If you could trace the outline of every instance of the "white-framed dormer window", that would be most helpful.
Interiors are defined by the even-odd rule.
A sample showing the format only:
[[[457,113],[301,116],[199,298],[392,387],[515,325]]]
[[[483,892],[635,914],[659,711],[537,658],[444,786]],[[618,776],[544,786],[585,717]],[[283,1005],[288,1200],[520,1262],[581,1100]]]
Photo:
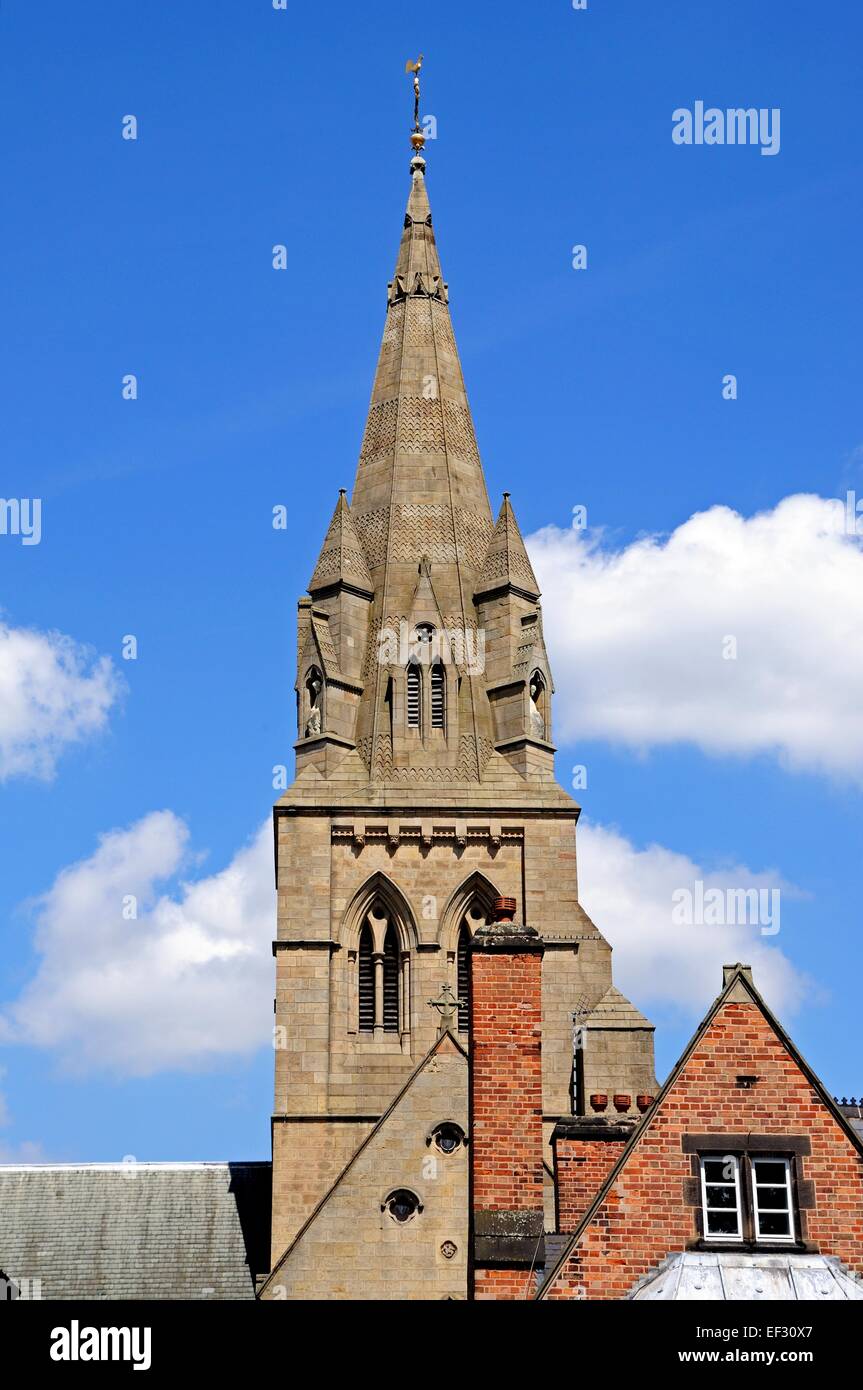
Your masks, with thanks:
[[[751,1161],[752,1173],[753,1214],[756,1239],[765,1241],[790,1242],[795,1241],[790,1160],[782,1157],[752,1157]]]
[[[705,1239],[727,1242],[743,1240],[740,1160],[736,1155],[702,1155],[700,1162],[703,1218]]]

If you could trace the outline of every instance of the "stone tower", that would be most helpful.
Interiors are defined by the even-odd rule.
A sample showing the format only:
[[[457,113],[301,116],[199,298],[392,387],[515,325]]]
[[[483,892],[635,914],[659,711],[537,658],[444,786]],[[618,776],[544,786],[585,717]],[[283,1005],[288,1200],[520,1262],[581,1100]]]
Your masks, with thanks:
[[[546,1139],[559,1117],[585,1111],[595,1091],[630,1097],[655,1090],[651,1025],[611,985],[611,948],[578,903],[575,830],[580,808],[554,780],[551,673],[545,646],[539,588],[507,493],[495,521],[490,507],[432,224],[420,137],[415,136],[407,211],[386,311],[383,337],[351,500],[340,494],[308,589],[298,606],[296,779],[274,809],[278,893],[275,1103],[273,1119],[273,1260],[277,1260],[438,1037],[439,1012],[428,1005],[448,985],[459,999],[458,1036],[468,1042],[468,944],[500,894],[517,900],[519,917],[542,936],[542,1084]],[[574,1010],[582,1026],[574,1060]]]

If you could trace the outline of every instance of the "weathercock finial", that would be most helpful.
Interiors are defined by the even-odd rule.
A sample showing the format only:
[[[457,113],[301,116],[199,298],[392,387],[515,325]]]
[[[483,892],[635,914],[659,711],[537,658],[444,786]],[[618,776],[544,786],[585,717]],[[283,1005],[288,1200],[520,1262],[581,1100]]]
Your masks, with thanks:
[[[420,54],[416,62],[407,61],[405,69],[407,75],[413,74],[414,106],[414,125],[411,137],[411,142],[415,155],[420,155],[425,145],[425,135],[421,132],[419,115],[420,93],[420,76],[423,63],[424,55]]]

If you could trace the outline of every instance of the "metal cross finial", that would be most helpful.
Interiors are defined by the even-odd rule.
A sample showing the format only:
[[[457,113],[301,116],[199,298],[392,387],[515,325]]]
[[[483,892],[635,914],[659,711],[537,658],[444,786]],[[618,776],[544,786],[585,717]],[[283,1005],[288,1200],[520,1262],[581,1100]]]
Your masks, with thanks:
[[[466,1001],[455,996],[448,982],[442,987],[440,999],[426,1001],[428,1006],[437,1010],[440,1018],[440,1031],[443,1032],[450,1029],[454,1018],[460,1008],[466,1006]]]

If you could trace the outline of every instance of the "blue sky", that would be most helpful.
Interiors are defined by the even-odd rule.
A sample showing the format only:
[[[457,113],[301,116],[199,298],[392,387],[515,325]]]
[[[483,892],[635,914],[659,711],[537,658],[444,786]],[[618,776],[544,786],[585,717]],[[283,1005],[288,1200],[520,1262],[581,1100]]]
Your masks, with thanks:
[[[340,485],[351,488],[407,192],[408,57],[425,52],[423,108],[439,121],[427,176],[458,341],[492,499],[509,488],[521,525],[551,565],[563,546],[576,573],[606,596],[608,563],[718,505],[749,519],[800,493],[828,499],[863,490],[860,335],[859,7],[848,1],[648,5],[631,0],[463,5],[445,0],[408,18],[403,5],[212,0],[205,6],[12,3],[0,11],[4,79],[0,87],[7,203],[1,235],[8,280],[1,350],[6,442],[0,494],[43,499],[41,544],[0,535],[0,615],[10,630],[60,634],[92,650],[80,678],[97,682],[110,708],[78,741],[62,709],[51,729],[52,767],[10,773],[0,787],[0,1012],[13,1010],[40,967],[36,930],[63,935],[62,893],[36,906],[66,868],[92,859],[101,836],[145,823],[144,840],[122,840],[123,854],[152,855],[151,904],[231,865],[269,813],[273,765],[292,760],[295,599],[305,588]],[[861,633],[853,618],[856,541],[844,546],[841,584],[828,542],[803,557],[777,522],[788,575],[786,608],[766,604],[754,566],[750,655],[762,678],[730,686],[718,717],[700,679],[682,702],[693,712],[680,739],[658,729],[664,687],[638,667],[651,707],[628,733],[604,718],[611,687],[626,689],[628,655],[593,628],[561,580],[545,610],[558,686],[559,778],[585,764],[584,822],[613,830],[635,855],[657,845],[712,874],[734,865],[788,886],[777,947],[799,983],[788,991],[790,1032],[834,1093],[863,1091],[856,1011],[860,967]],[[72,1023],[8,1033],[0,1047],[0,1155],[70,1159],[262,1157],[269,1153],[272,1053],[265,1044],[150,1067],[94,1065],[82,1006]],[[671,112],[696,103],[781,109],[781,149],[674,146]],[[625,987],[657,1019],[660,1075],[672,1063],[714,992],[664,998],[646,956],[645,976]],[[786,642],[771,684],[758,637],[778,610]],[[87,950],[85,893],[73,910],[77,961]],[[590,528],[573,560],[570,517],[585,504]],[[785,711],[782,736],[770,737],[770,689]],[[653,606],[648,638],[679,619]],[[588,270],[571,269],[573,244],[588,245]],[[138,375],[138,400],[121,399],[121,377]],[[271,269],[273,244],[288,246],[288,270]],[[138,116],[138,141],[120,138],[125,114]],[[722,400],[722,376],[738,376],[738,400]],[[748,557],[759,538],[743,526],[735,542]],[[124,635],[138,637],[137,661],[121,659]],[[270,526],[276,504],[288,504],[287,530]],[[704,544],[697,544],[695,574],[705,579]],[[688,692],[682,635],[675,654]],[[579,675],[580,649],[597,682]]]

